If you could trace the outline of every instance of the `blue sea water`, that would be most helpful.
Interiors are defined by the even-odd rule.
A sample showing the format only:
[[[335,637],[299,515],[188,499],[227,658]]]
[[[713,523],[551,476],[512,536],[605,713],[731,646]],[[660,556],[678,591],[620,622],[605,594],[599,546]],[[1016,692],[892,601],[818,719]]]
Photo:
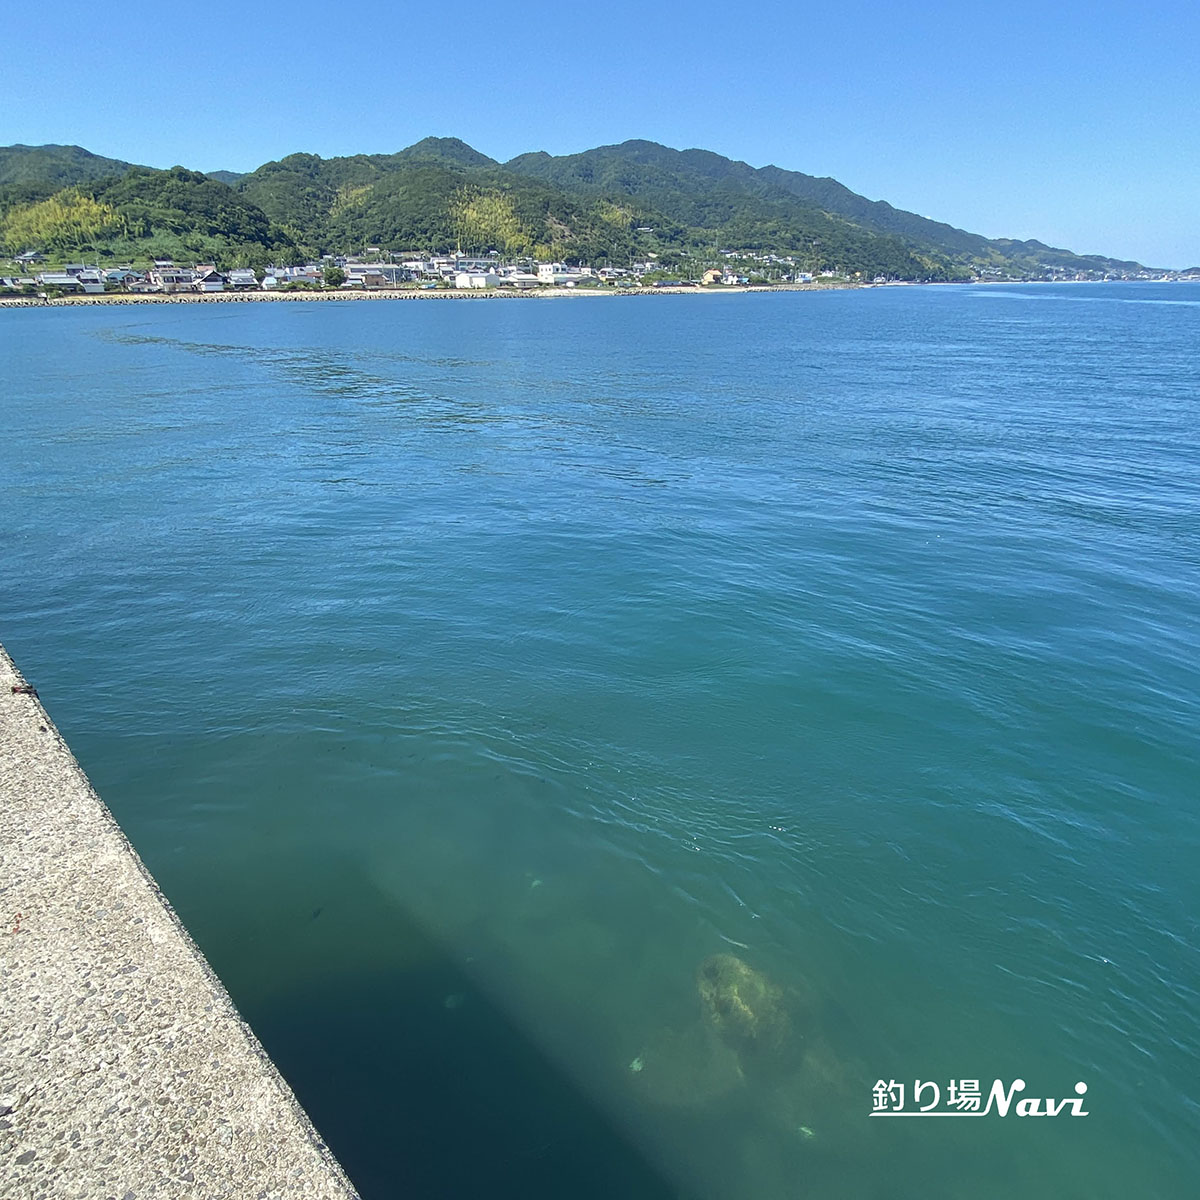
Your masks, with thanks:
[[[599,1197],[1177,1200],[1200,1191],[1200,375],[1200,286],[1129,285],[885,288],[827,293],[466,303],[294,303],[1,311],[0,636],[364,1197]],[[874,1083],[937,1081],[1020,1079],[1031,1097],[1086,1095],[1087,1118],[872,1119]],[[702,990],[711,955],[737,956],[755,1038]]]

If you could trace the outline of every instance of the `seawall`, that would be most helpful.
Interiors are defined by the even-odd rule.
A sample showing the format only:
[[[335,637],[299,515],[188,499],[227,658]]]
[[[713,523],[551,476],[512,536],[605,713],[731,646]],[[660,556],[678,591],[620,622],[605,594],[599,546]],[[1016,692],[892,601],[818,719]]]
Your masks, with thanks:
[[[9,1200],[76,1198],[89,1200],[148,1200],[156,1198],[347,1200],[355,1191],[68,749],[40,702],[0,646],[0,1195]]]

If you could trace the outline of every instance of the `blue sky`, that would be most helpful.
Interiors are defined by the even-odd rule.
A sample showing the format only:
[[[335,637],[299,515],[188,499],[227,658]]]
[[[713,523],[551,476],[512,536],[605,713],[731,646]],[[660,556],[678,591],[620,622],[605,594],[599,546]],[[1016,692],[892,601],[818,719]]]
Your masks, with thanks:
[[[1071,249],[1179,267],[1200,264],[1200,5],[1169,0],[1075,2],[843,3],[820,8],[792,3],[575,3],[520,0],[505,6],[468,0],[453,6],[369,0],[176,3],[120,0],[115,4],[6,0],[0,18],[6,65],[0,144],[60,142],[151,165],[246,170],[299,149],[330,155],[395,151],[427,135],[458,136],[499,160],[534,148],[562,154],[638,137],[836,178],[860,193],[990,236],[1033,237]]]

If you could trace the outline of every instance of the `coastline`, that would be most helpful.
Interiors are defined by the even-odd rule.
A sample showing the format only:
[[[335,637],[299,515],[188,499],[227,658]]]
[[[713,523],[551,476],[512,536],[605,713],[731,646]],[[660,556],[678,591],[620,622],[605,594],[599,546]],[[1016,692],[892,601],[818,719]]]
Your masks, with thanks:
[[[963,280],[950,283],[894,281],[886,283],[866,282],[823,282],[711,287],[641,287],[613,289],[546,287],[525,290],[501,289],[446,289],[430,290],[407,288],[334,291],[266,291],[199,293],[114,293],[62,296],[52,299],[23,295],[0,295],[0,308],[22,308],[160,305],[174,304],[447,300],[524,300],[605,297],[708,295],[739,295],[756,293],[813,292],[909,287],[967,286]],[[974,287],[1088,284],[1129,281],[1062,280],[979,280],[969,283]]]
[[[804,283],[760,286],[669,288],[640,287],[605,290],[596,289],[544,288],[533,290],[485,289],[393,289],[283,292],[273,291],[157,294],[113,293],[67,296],[47,300],[37,296],[0,296],[0,308],[81,307],[103,305],[159,305],[164,304],[411,300],[551,299],[555,298],[692,295],[729,295],[780,292],[805,292],[867,288],[886,285],[850,283]]]

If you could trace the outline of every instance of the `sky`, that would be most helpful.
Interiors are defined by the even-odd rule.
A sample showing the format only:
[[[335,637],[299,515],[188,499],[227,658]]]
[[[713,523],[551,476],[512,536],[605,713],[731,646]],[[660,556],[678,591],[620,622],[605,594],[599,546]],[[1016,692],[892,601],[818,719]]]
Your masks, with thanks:
[[[842,0],[836,5],[645,1],[412,4],[405,0],[155,1],[6,0],[0,8],[0,35],[7,50],[0,106],[0,145],[62,143],[146,165],[244,171],[302,149],[325,156],[396,151],[426,136],[457,136],[497,160],[535,149],[561,155],[637,137],[834,178],[862,194],[991,237],[1037,238],[1052,245],[1167,267],[1200,266],[1200,3],[1169,0],[1115,2]]]

